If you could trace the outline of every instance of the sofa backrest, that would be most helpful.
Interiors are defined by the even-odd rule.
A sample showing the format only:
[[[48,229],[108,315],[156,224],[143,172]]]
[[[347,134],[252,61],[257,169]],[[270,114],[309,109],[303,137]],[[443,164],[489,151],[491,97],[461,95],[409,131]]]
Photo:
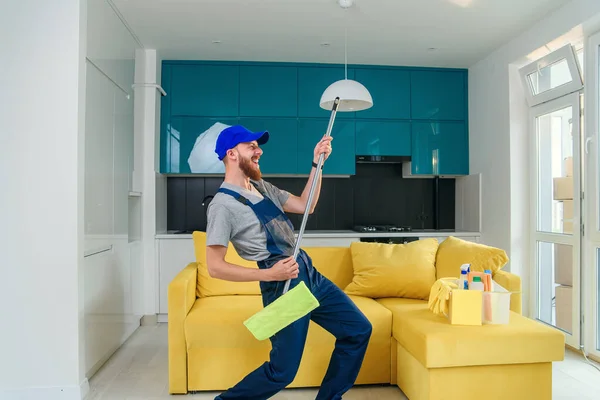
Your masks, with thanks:
[[[260,295],[260,287],[258,282],[233,282],[212,278],[208,272],[206,260],[206,232],[194,231],[193,237],[196,260],[198,267],[196,296],[203,297],[230,295]],[[309,247],[304,249],[311,258],[316,269],[335,284],[343,289],[353,280],[353,267],[350,249],[346,247]],[[225,258],[228,262],[250,268],[259,268],[255,262],[242,259],[237,253],[234,247],[230,244]]]
[[[352,280],[354,275],[352,257],[351,252],[349,247],[307,247],[303,248],[311,258],[314,267],[322,274],[343,290]]]

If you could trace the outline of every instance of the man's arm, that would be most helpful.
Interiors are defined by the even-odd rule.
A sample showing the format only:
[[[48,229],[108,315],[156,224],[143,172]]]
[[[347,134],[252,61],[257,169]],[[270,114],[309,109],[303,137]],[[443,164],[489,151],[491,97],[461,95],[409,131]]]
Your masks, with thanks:
[[[298,263],[291,257],[282,260],[278,262],[272,267],[267,269],[249,268],[230,263],[224,260],[228,248],[220,245],[215,245],[211,246],[207,246],[207,268],[210,276],[214,278],[230,281],[238,282],[259,281],[281,281],[298,277]]]
[[[316,172],[316,168],[312,167],[307,183],[300,197],[295,195],[291,194],[285,204],[283,205],[284,211],[299,214],[304,214],[308,200],[310,189],[311,184],[313,179]],[[319,198],[321,186],[322,174],[319,174],[315,186],[315,191],[313,196],[312,203],[309,210],[309,214],[313,213]]]
[[[242,282],[255,281],[270,281],[269,273],[269,269],[263,269],[249,268],[230,263],[224,260],[228,248],[218,245],[206,247],[207,251],[206,255],[207,259],[207,268],[210,276],[214,278],[230,281]]]
[[[292,213],[303,214],[306,209],[312,181],[317,171],[316,167],[312,166],[310,175],[303,191],[300,197],[291,194],[285,204],[283,205],[284,211]],[[321,153],[325,154],[323,163],[328,158],[331,152],[331,144],[332,136],[326,137],[324,136],[320,142],[316,146],[314,152],[314,157],[313,162],[317,165]],[[315,189],[312,201],[309,210],[309,214],[313,213],[319,199],[322,179],[322,174],[319,174],[315,184]]]

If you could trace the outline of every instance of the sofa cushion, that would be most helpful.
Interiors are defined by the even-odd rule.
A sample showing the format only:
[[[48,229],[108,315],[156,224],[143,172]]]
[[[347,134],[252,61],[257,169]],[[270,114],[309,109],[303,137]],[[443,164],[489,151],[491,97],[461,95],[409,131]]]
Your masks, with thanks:
[[[564,356],[564,334],[540,323],[511,312],[509,325],[464,326],[450,325],[445,317],[434,315],[428,308],[426,302],[406,299],[388,298],[377,301],[393,312],[393,337],[426,368],[484,365],[547,362],[562,360]]]
[[[435,257],[439,244],[436,238],[429,238],[405,244],[392,244],[365,242],[353,242],[350,247],[352,258],[354,273],[353,281],[345,288],[345,292],[349,294],[374,298],[395,297],[418,299],[428,299],[431,288],[435,281]]]
[[[206,260],[206,233],[201,231],[195,231],[192,235],[194,243],[195,256],[198,264],[197,285],[197,297],[206,297],[228,295],[260,295],[260,286],[258,282],[235,282],[222,280],[211,277],[208,272]],[[311,258],[315,267],[325,276],[340,288],[346,287],[353,277],[352,259],[350,249],[346,247],[305,247],[304,249]],[[240,257],[231,243],[227,251],[225,259],[231,263],[249,268],[258,268],[256,262],[246,260]]]
[[[341,288],[346,287],[352,280],[354,274],[351,253],[349,247],[302,247],[311,259],[313,265],[319,272],[330,280],[336,285]]]
[[[468,241],[455,237],[450,236],[439,245],[435,261],[436,265],[436,275],[437,279],[449,277],[460,278],[460,267],[464,264],[471,264],[471,271],[484,272],[487,268],[494,274],[505,266],[508,261],[508,257],[505,251],[501,249],[478,243]]]
[[[206,257],[206,232],[196,231],[192,235],[194,243],[194,247],[196,259],[198,265],[197,282],[197,289],[196,293],[197,297],[204,297],[230,295],[260,295],[260,287],[258,282],[236,282],[223,280],[211,277],[208,272]],[[239,256],[232,244],[229,244],[225,258],[227,262],[249,268],[258,268],[256,262],[245,260]]]
[[[223,344],[241,346],[255,346],[259,343],[242,323],[263,308],[261,296],[234,296],[215,296],[207,298],[198,298],[185,320],[185,333],[188,346],[196,342],[210,343],[214,345]],[[373,324],[375,340],[383,339],[389,344],[392,326],[392,312],[372,299],[356,296],[349,296],[357,306]],[[333,336],[319,326],[311,322],[312,327],[309,339],[312,344],[332,344],[334,340]]]
[[[219,382],[215,383],[216,387],[229,387],[268,359],[271,344],[269,340],[257,341],[243,324],[244,320],[263,308],[261,296],[215,296],[197,299],[185,320],[184,329],[188,353],[189,366],[191,387],[204,387],[210,384],[202,380],[206,378],[213,380],[218,375]],[[357,383],[385,383],[390,381],[391,371],[391,338],[392,316],[390,311],[372,299],[350,296],[356,305],[372,323],[373,331]],[[323,328],[311,321],[300,370],[291,386],[310,386],[319,385],[327,369],[335,343],[335,338]],[[215,373],[214,368],[222,369],[228,373]],[[231,359],[237,360],[234,365],[228,365]],[[212,363],[200,362],[210,358]],[[213,370],[207,370],[210,365]]]

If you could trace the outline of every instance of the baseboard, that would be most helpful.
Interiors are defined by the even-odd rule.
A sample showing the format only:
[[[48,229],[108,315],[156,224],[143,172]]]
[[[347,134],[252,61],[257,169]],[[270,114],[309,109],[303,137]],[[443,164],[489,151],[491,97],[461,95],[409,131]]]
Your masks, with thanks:
[[[154,315],[143,315],[140,321],[141,326],[149,326],[156,325],[158,322],[158,317],[155,313]]]
[[[85,398],[89,392],[90,389],[88,380],[86,378],[79,386],[57,387],[39,387],[31,388],[9,389],[0,389],[0,399],[23,400],[37,400],[41,399],[48,400],[81,400]]]
[[[159,314],[157,315],[158,321],[158,323],[168,323],[168,314]]]
[[[86,378],[80,385],[80,399],[85,399],[90,391],[90,387],[88,379]]]

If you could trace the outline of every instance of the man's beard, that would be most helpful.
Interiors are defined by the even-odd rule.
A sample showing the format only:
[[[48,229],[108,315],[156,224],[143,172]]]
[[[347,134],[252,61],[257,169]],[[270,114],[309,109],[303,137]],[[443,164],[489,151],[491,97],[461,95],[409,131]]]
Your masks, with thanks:
[[[239,166],[243,173],[248,177],[253,180],[257,181],[261,179],[261,173],[256,164],[249,158],[245,158],[241,157],[240,160]]]

